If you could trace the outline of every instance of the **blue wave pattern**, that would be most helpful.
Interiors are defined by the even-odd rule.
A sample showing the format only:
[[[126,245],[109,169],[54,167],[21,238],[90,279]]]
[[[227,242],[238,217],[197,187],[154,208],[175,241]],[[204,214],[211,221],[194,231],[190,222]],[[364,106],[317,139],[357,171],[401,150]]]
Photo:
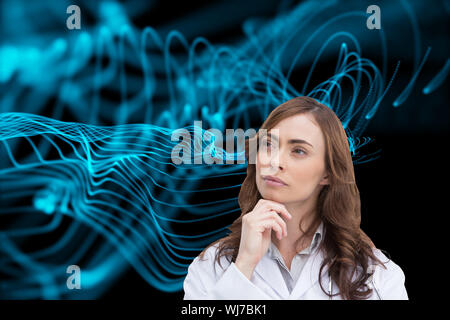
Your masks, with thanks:
[[[201,140],[193,142],[204,150],[207,128],[216,128],[225,135],[225,128],[257,128],[274,107],[295,96],[306,95],[313,97],[333,109],[341,120],[347,133],[354,165],[379,158],[379,152],[364,152],[364,147],[373,140],[363,134],[399,73],[400,61],[395,66],[386,66],[387,42],[383,29],[376,31],[381,67],[362,55],[362,48],[369,46],[364,39],[367,14],[354,1],[347,2],[346,10],[328,19],[321,18],[337,1],[306,1],[271,19],[247,19],[243,25],[245,38],[233,45],[215,45],[202,36],[189,41],[179,30],[169,30],[164,38],[152,26],[140,30],[132,25],[132,13],[140,10],[136,3],[102,2],[98,13],[85,1],[81,6],[82,14],[87,10],[98,17],[99,23],[79,32],[68,32],[52,41],[36,36],[35,45],[11,42],[0,45],[0,85],[0,185],[1,189],[0,226],[0,297],[21,299],[96,298],[104,294],[131,265],[148,284],[161,291],[174,292],[181,290],[188,266],[197,252],[216,239],[225,235],[227,226],[223,219],[240,215],[237,195],[246,171],[246,164],[174,164],[170,157],[177,142],[170,138],[177,129],[184,128],[193,135],[199,128],[192,125],[195,120],[203,120]],[[415,67],[408,83],[393,104],[396,108],[405,102],[432,51],[429,46],[425,54],[415,51]],[[67,290],[67,265],[80,264],[82,290]],[[448,58],[443,67],[422,91],[429,95],[444,82],[449,70]],[[334,68],[326,79],[317,81],[314,76],[323,58],[335,57]],[[400,0],[389,12],[407,12],[413,25],[414,8]],[[215,147],[211,155],[235,158],[242,155],[238,152],[230,154],[220,147]],[[22,13],[24,3],[5,1],[3,5]],[[355,21],[362,27],[344,31],[347,21]],[[299,80],[293,77],[297,68],[309,69]],[[237,196],[224,199],[224,190]],[[73,122],[57,120],[69,116]],[[203,153],[193,155],[202,159]]]

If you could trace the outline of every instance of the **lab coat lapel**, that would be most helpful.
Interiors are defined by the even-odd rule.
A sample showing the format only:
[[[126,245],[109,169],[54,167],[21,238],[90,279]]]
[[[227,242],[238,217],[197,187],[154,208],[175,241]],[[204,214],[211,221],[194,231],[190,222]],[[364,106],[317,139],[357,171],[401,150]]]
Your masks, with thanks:
[[[308,259],[289,297],[289,299],[298,299],[304,295],[308,290],[318,282],[319,276],[320,267],[325,258],[322,250],[316,250]],[[322,272],[322,284],[326,290],[328,282],[323,280],[323,279],[327,279],[326,275],[327,275],[328,266],[324,266]]]
[[[272,288],[282,299],[287,299],[289,296],[289,292],[276,261],[272,260],[266,253],[262,258],[255,268],[255,272],[264,280],[266,284]]]

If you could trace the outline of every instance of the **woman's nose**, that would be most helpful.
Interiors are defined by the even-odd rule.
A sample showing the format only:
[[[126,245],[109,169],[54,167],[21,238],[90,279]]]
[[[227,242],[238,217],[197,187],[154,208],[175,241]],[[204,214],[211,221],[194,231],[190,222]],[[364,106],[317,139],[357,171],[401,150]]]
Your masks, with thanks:
[[[285,166],[284,163],[284,159],[283,155],[282,150],[279,150],[273,154],[272,155],[270,161],[270,166],[274,169],[284,170]]]

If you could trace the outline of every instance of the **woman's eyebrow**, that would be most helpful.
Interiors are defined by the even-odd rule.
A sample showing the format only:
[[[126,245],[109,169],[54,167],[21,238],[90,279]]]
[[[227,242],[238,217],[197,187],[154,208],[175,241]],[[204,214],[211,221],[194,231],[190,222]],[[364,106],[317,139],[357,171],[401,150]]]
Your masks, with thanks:
[[[311,144],[308,142],[304,140],[300,139],[292,139],[288,141],[288,144],[293,144],[298,143],[303,144],[307,144],[311,146],[313,148],[312,144]]]
[[[289,141],[288,139],[288,144],[293,144],[298,143],[303,144],[307,144],[311,146],[313,149],[313,145],[305,140],[301,139],[290,139]],[[272,133],[267,133],[267,136],[277,141],[278,141],[278,137],[275,135],[270,134]]]

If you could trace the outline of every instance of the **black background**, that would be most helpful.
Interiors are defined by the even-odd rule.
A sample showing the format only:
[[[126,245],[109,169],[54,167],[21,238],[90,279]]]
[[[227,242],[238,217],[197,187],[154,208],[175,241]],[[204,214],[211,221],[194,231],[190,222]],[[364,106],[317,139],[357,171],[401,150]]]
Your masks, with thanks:
[[[398,108],[393,108],[392,103],[404,87],[407,77],[397,79],[363,136],[373,137],[372,150],[381,149],[381,157],[373,161],[355,165],[355,172],[362,203],[362,228],[369,236],[378,248],[385,250],[390,256],[404,271],[409,299],[417,301],[433,298],[429,290],[439,290],[438,280],[433,278],[439,267],[439,255],[445,235],[447,208],[445,204],[447,189],[448,171],[444,165],[448,163],[447,157],[449,108],[448,103],[448,86],[444,85],[428,97],[419,92],[427,82],[439,69],[439,64],[430,61],[424,67],[413,92],[406,102]],[[130,270],[127,275],[118,281],[103,298],[122,298],[125,292],[128,299],[152,299],[166,301],[173,298],[182,299],[184,292],[170,294],[154,290],[144,282],[138,274]],[[159,22],[174,20],[198,9],[207,7],[207,2],[198,2],[194,4],[181,4],[174,7],[161,4],[148,17],[136,21],[144,25],[148,20],[157,27]],[[241,27],[237,27],[208,35],[208,39],[213,43],[227,43],[242,35]],[[270,1],[263,2],[254,1],[254,15],[269,17],[273,15],[276,4]],[[413,62],[397,57],[391,57],[388,63],[391,76],[398,60],[402,60],[402,70],[413,70]],[[426,33],[430,31],[431,26],[423,26]],[[239,12],[239,3],[235,1],[235,10]],[[309,70],[297,70],[299,76]],[[321,73],[314,74],[320,81]],[[327,62],[323,62],[321,67],[326,68]],[[328,61],[330,68],[335,61]],[[237,196],[236,192],[226,196]],[[374,56],[374,62],[379,63]]]
[[[375,139],[370,148],[381,149],[381,157],[373,161],[355,165],[356,178],[361,196],[362,210],[362,228],[369,236],[377,247],[388,252],[392,260],[402,268],[406,277],[406,286],[410,300],[434,299],[439,289],[445,265],[443,258],[445,251],[447,223],[448,164],[448,124],[449,116],[448,81],[429,96],[423,95],[420,90],[439,69],[442,64],[430,62],[426,64],[411,95],[404,104],[397,108],[392,107],[392,103],[404,88],[405,79],[400,78],[387,95],[364,135]],[[131,268],[112,285],[105,295],[100,298],[104,300],[119,299],[150,301],[153,306],[159,301],[164,303],[182,300],[184,292],[165,293],[153,288],[135,271]],[[163,36],[165,26],[171,22],[178,21],[192,12],[209,7],[209,1],[185,2],[164,2],[159,3],[132,21],[136,26],[141,28],[150,25],[161,31]],[[205,36],[213,43],[230,43],[235,39],[243,36],[241,25],[237,23],[231,28],[210,33],[206,24],[202,33],[193,36]],[[246,1],[244,7],[253,9],[252,14],[242,15],[242,23],[249,16],[258,16],[269,17],[273,16],[277,7],[277,1]],[[223,1],[223,6],[240,17],[241,1]],[[388,63],[391,76],[399,57],[391,57]],[[402,70],[412,70],[412,61],[402,61]],[[333,66],[334,60],[322,63],[322,68]],[[306,68],[297,70],[298,77],[307,72]],[[224,195],[224,197],[237,197],[237,192]],[[427,33],[432,30],[431,26],[422,26]],[[325,73],[314,74],[319,81]],[[183,25],[181,21],[177,29],[183,32]],[[406,72],[405,77],[410,76],[411,72]]]

